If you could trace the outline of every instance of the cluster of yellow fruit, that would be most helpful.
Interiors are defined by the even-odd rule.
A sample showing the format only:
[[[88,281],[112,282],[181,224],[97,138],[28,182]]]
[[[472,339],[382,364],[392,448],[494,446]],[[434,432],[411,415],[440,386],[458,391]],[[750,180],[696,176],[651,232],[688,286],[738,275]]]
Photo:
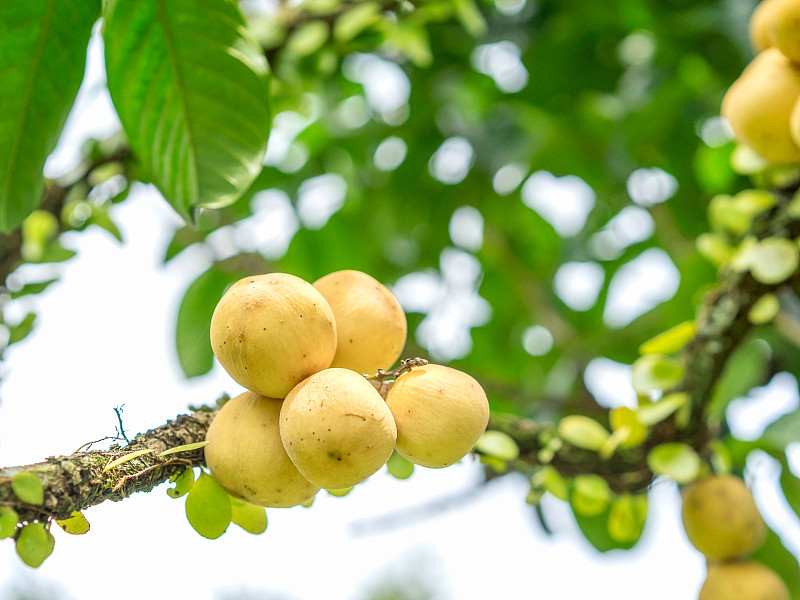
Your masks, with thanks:
[[[308,502],[320,488],[335,490],[350,488],[379,470],[395,451],[416,464],[436,468],[451,465],[467,454],[488,425],[489,407],[485,392],[470,375],[448,367],[430,364],[400,371],[391,386],[371,383],[364,374],[382,373],[396,362],[405,346],[407,327],[404,311],[390,291],[372,277],[356,270],[334,272],[311,284],[291,274],[273,273],[243,278],[229,288],[218,303],[211,321],[211,343],[218,361],[236,381],[250,390],[226,402],[208,428],[205,458],[212,475],[231,495],[261,506],[288,507]]]
[[[781,578],[773,571],[759,562],[748,560],[747,556],[762,544],[766,535],[766,526],[745,483],[736,476],[715,476],[702,479],[686,487],[683,495],[682,516],[685,530],[690,541],[708,560],[707,576],[699,595],[699,600],[790,600],[789,592]]]
[[[757,7],[750,20],[750,38],[757,55],[728,90],[722,102],[721,113],[730,124],[738,140],[773,164],[800,163],[800,0],[763,0]]]

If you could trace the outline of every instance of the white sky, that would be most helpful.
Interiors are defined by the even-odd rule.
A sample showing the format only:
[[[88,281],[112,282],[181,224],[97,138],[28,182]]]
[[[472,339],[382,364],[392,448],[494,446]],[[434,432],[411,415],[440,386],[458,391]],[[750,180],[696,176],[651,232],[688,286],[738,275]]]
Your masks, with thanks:
[[[473,501],[422,521],[411,521],[399,528],[356,538],[350,526],[360,519],[430,502],[472,486],[480,467],[468,461],[441,471],[419,468],[409,481],[396,481],[381,471],[344,499],[320,495],[312,509],[269,509],[270,527],[263,536],[251,536],[234,527],[219,540],[208,541],[195,534],[183,515],[183,500],[169,500],[163,487],[116,504],[108,503],[84,511],[93,528],[86,536],[67,536],[55,527],[55,553],[36,571],[18,561],[11,541],[0,541],[0,599],[16,588],[48,598],[138,600],[149,595],[221,600],[230,597],[357,600],[362,588],[389,573],[402,579],[417,573],[428,577],[442,600],[484,600],[488,598],[557,597],[670,600],[695,597],[703,578],[703,560],[687,543],[680,525],[677,489],[669,482],[659,482],[651,494],[651,510],[644,536],[635,551],[599,555],[583,541],[565,505],[546,497],[546,510],[557,536],[545,537],[524,499],[528,489],[522,477],[510,477],[494,483]],[[143,187],[113,213],[127,242],[120,246],[107,233],[93,230],[69,236],[69,245],[79,251],[79,257],[63,266],[62,281],[32,301],[40,315],[34,334],[8,352],[0,388],[0,466],[35,462],[53,454],[68,454],[85,442],[115,433],[114,407],[124,403],[124,421],[129,434],[149,429],[186,410],[187,404],[212,402],[223,390],[235,395],[240,389],[219,367],[203,378],[186,382],[178,368],[173,341],[176,313],[184,290],[202,268],[187,254],[162,267],[161,259],[176,217],[152,189]],[[768,520],[781,522],[794,539],[800,539],[797,524],[767,486],[756,490]],[[76,137],[111,126],[78,116],[67,129]],[[91,114],[110,115],[108,101],[101,95],[86,95]],[[97,47],[88,70],[97,72]],[[769,472],[770,464],[761,460],[756,466]]]

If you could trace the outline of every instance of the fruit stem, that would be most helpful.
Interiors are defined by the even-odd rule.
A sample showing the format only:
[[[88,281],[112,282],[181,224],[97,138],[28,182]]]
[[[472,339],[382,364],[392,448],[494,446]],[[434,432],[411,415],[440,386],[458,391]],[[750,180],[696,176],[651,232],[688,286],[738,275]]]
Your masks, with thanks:
[[[402,359],[399,367],[389,371],[385,371],[380,368],[377,373],[373,375],[364,374],[364,376],[376,389],[385,400],[391,386],[397,378],[406,371],[410,371],[415,367],[423,366],[428,364],[428,360],[417,357],[416,358]],[[390,378],[393,381],[385,381]]]

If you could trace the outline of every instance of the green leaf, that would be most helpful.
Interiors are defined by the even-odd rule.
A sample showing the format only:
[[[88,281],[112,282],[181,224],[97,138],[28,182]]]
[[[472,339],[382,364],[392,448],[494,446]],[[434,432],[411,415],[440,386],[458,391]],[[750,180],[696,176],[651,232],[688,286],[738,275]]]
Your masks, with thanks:
[[[27,283],[20,288],[10,293],[11,298],[18,298],[27,295],[38,294],[44,291],[52,284],[60,280],[57,279],[51,279],[46,281],[31,283]]]
[[[314,20],[309,21],[302,25],[294,32],[285,45],[284,50],[289,54],[298,57],[303,57],[312,54],[321,48],[329,38],[329,27],[324,21]]]
[[[414,464],[412,463],[396,452],[393,452],[386,464],[388,472],[394,477],[398,479],[406,479],[410,477],[414,470]]]
[[[40,505],[43,503],[44,493],[42,485],[38,477],[28,472],[20,472],[13,476],[11,482],[12,488],[14,492],[20,500],[26,503],[34,505]]]
[[[353,487],[346,488],[335,490],[326,490],[329,495],[336,497],[343,497],[347,495],[352,491]]]
[[[45,527],[44,523],[34,522],[24,526],[20,532],[16,540],[16,551],[21,560],[27,565],[34,568],[38,568],[53,551],[55,541],[52,535]]]
[[[17,513],[11,507],[0,507],[0,539],[8,538],[14,535],[19,518]]]
[[[515,440],[505,433],[500,431],[491,430],[484,432],[475,445],[474,449],[483,454],[505,461],[512,461],[517,459],[519,455],[519,448]]]
[[[731,356],[727,362],[723,373],[715,385],[709,407],[709,414],[721,416],[732,400],[745,395],[754,387],[763,384],[765,379],[771,354],[770,347],[763,340],[753,339],[741,345]]]
[[[9,345],[20,341],[27,337],[32,332],[36,318],[36,314],[32,313],[28,313],[20,323],[10,328],[10,333],[8,343]]]
[[[185,444],[171,448],[156,455],[159,457],[161,457],[176,453],[191,451],[202,448],[208,445],[208,441],[204,441],[187,444]]]
[[[574,512],[583,516],[596,516],[606,511],[612,498],[613,494],[607,482],[601,476],[593,474],[584,474],[574,478],[570,492],[569,500]]]
[[[380,5],[374,2],[363,2],[365,3],[356,4],[338,17],[334,25],[333,32],[334,38],[339,42],[347,42],[354,38],[367,28],[380,20]]]
[[[231,497],[230,499],[232,511],[231,521],[248,532],[257,535],[266,531],[268,522],[265,508],[244,501],[237,498]]]
[[[785,547],[776,533],[768,528],[765,542],[750,557],[755,560],[774,570],[783,580],[787,586],[793,600],[800,598],[800,566],[796,557]]]
[[[770,322],[778,313],[780,309],[779,301],[776,295],[771,293],[765,294],[756,301],[748,312],[748,319],[752,324],[757,325]]]
[[[637,542],[641,535],[646,521],[648,506],[647,497],[643,495],[634,496],[629,494],[623,494],[614,499],[611,505],[609,513],[608,526],[609,535],[618,542]]]
[[[473,37],[480,37],[486,33],[487,29],[487,24],[477,5],[474,0],[453,0],[457,17],[466,31]]]
[[[73,535],[82,535],[86,533],[90,530],[90,525],[88,521],[82,513],[74,510],[69,518],[61,520],[56,520],[56,523],[67,533]]]
[[[210,323],[213,312],[228,285],[239,278],[224,272],[213,265],[209,270],[199,276],[188,288],[180,304],[176,327],[176,348],[181,367],[188,378],[205,374],[212,369],[214,357],[209,337]]]
[[[104,37],[108,88],[130,144],[149,176],[172,206],[186,218],[192,217],[197,206],[215,208],[230,205],[247,189],[261,170],[270,125],[268,67],[260,47],[249,35],[236,3],[225,0],[142,0],[135,2],[112,0],[106,4]]]
[[[683,348],[692,338],[696,331],[696,324],[692,321],[686,321],[667,330],[642,344],[639,349],[640,354],[670,354]]]
[[[0,96],[0,230],[8,232],[16,228],[41,203],[44,187],[43,169],[46,159],[55,147],[83,78],[87,45],[93,25],[100,15],[101,0],[72,1],[68,0],[48,0],[31,2],[0,2],[0,79],[3,83],[3,92]]]
[[[700,472],[703,463],[695,450],[686,444],[678,442],[671,442],[658,445],[651,450],[647,457],[648,466],[656,474],[668,476],[678,483],[687,483],[694,480]]]
[[[648,404],[642,404],[637,408],[636,413],[638,420],[645,425],[650,426],[654,425],[664,420],[689,402],[690,399],[687,393],[680,392],[667,394],[656,402]]]
[[[783,460],[782,467],[782,471],[780,477],[780,485],[788,504],[796,514],[800,517],[800,479],[791,472],[787,463]]]
[[[621,440],[619,445],[623,448],[629,448],[638,446],[646,439],[647,433],[647,427],[643,423],[636,412],[629,408],[624,406],[611,409],[609,412],[609,419],[611,427],[615,434],[625,428],[625,435]]]
[[[795,442],[800,441],[800,410],[782,416],[766,427],[761,439],[760,444],[775,452],[783,452],[788,444]]]
[[[603,512],[597,515],[591,516],[581,515],[573,512],[579,528],[586,539],[594,548],[601,552],[606,552],[616,549],[628,549],[634,546],[635,541],[621,541],[613,538],[609,532],[610,507]]]
[[[647,354],[634,362],[632,366],[632,381],[634,389],[639,393],[644,393],[655,390],[668,390],[676,386],[683,378],[685,371],[684,367],[678,360],[662,354]]]
[[[221,536],[227,529],[232,519],[232,509],[229,495],[212,477],[204,472],[201,472],[200,476],[191,488],[186,499],[185,510],[187,518],[194,529],[202,536],[209,539],[215,539]]]
[[[174,488],[167,489],[167,494],[172,498],[179,498],[188,493],[192,487],[195,481],[194,472],[193,468],[189,467],[183,471],[172,476],[169,481],[176,484]]]
[[[572,415],[562,418],[558,425],[558,434],[564,441],[574,446],[588,450],[597,451],[601,449],[608,439],[610,435],[608,431],[598,422],[588,417],[581,415]]]

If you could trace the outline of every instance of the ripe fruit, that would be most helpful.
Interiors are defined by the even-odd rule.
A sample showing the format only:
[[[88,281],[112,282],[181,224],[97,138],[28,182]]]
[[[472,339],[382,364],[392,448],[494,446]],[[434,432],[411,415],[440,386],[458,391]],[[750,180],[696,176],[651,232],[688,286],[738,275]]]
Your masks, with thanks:
[[[778,49],[791,60],[796,62],[800,61],[800,3],[796,0],[772,0],[769,7],[767,29],[770,43]]]
[[[382,397],[366,379],[354,371],[340,368],[331,368],[312,375],[292,389],[283,404],[280,417],[280,434],[287,453],[302,474],[315,484],[327,489],[343,489],[361,482],[383,466],[391,455],[394,448],[397,432],[393,418]]]
[[[207,464],[217,482],[232,495],[254,504],[269,507],[288,507],[298,505],[312,498],[319,488],[302,476],[289,458],[282,445],[279,433],[279,418],[282,401],[261,396],[254,392],[248,391],[228,401],[220,410],[209,427],[206,438],[209,443],[204,450]]]
[[[758,53],[762,52],[775,44],[771,39],[770,30],[772,23],[774,23],[773,12],[780,0],[763,0],[756,5],[755,9],[750,18],[749,25],[749,35],[752,48]]]
[[[800,71],[778,49],[770,48],[755,57],[742,74],[728,90],[722,102],[721,113],[729,122],[737,138],[766,159],[774,163],[791,163],[800,161],[800,149],[790,134],[790,115],[800,94]]]
[[[397,452],[415,464],[433,468],[446,467],[458,461],[468,453],[486,428],[489,416],[489,404],[485,393],[478,382],[466,373],[442,365],[429,364],[410,371],[399,376],[388,393],[386,403],[394,416],[397,427]]]
[[[682,516],[685,529],[690,542],[708,558],[724,560],[747,554],[758,548],[763,541],[766,534],[766,526],[746,485],[740,478],[733,476],[707,477],[686,487],[683,495]]]
[[[718,564],[709,567],[707,577],[700,591],[699,600],[790,600],[790,596],[785,584],[777,574],[770,569],[759,563],[749,561]]]
[[[332,311],[323,297],[312,285],[295,276],[281,273],[272,273],[243,278],[230,287],[216,306],[211,322],[211,344],[218,361],[236,381],[245,387],[267,397],[282,398],[298,383],[313,373],[328,367],[336,351],[336,328]]]
[[[400,356],[406,342],[407,324],[403,310],[391,292],[374,278],[362,272],[351,270],[344,270],[328,274],[313,284],[327,300],[335,317],[337,329],[337,349],[331,367],[342,367],[361,373],[375,374],[379,369],[388,370]]]

